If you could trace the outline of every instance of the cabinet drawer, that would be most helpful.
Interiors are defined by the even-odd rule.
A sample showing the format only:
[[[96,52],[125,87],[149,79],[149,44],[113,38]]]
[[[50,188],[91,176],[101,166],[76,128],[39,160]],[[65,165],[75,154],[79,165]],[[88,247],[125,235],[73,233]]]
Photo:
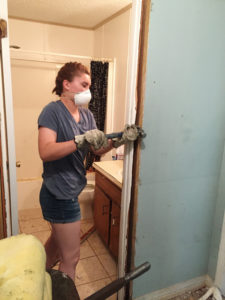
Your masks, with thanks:
[[[115,202],[120,206],[121,202],[121,189],[119,188],[114,184],[107,178],[103,175],[98,172],[96,172],[96,183],[104,192],[106,194],[111,198],[111,200]]]

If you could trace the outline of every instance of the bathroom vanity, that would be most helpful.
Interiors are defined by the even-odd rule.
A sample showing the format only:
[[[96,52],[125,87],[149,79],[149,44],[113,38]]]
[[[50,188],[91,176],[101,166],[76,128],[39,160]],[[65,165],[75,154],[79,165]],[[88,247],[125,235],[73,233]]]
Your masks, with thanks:
[[[119,240],[120,220],[121,194],[122,186],[123,160],[116,160],[114,161],[106,161],[96,162],[92,165],[95,169],[95,184],[94,207],[94,220],[96,229],[100,236],[115,258],[117,259],[118,255]]]

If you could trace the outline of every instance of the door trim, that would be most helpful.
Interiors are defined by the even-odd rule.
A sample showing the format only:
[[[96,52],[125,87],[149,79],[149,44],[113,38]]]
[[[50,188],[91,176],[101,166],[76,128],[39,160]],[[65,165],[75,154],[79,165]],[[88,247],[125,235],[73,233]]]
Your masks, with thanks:
[[[222,293],[222,295],[225,295],[225,214],[224,212],[223,221],[223,222],[221,230],[221,235],[218,253],[217,260],[216,272],[215,277],[215,285],[219,288]]]
[[[142,0],[141,25],[140,31],[139,48],[138,68],[137,77],[137,103],[136,124],[142,127],[143,123],[144,103],[145,92],[146,74],[147,66],[148,44],[148,39],[150,18],[151,4],[151,0]],[[131,198],[129,214],[128,234],[127,259],[126,273],[130,273],[135,267],[135,252],[136,230],[138,203],[138,195],[139,177],[140,163],[141,145],[141,141],[134,143],[134,153],[133,160],[134,160],[132,172],[132,183]],[[126,288],[126,299],[132,299],[133,289],[133,282],[130,282]]]
[[[133,0],[132,4],[129,37],[128,51],[127,68],[127,72],[126,97],[126,113],[125,124],[134,124],[136,116],[136,94],[137,72],[139,45],[140,24],[141,20],[141,14],[142,0]],[[132,176],[133,156],[133,143],[125,145],[125,152],[123,168],[123,184],[121,202],[120,230],[119,243],[118,270],[118,276],[122,278],[125,274],[126,269],[127,247],[127,240],[128,220],[130,203],[131,193]],[[125,290],[123,287],[118,293],[118,299],[120,300],[124,299],[125,294]]]
[[[7,220],[7,235],[15,235],[19,233],[18,218],[17,195],[16,168],[15,142],[14,125],[13,103],[12,94],[11,69],[10,62],[9,39],[8,36],[1,39],[1,51],[2,49],[1,58],[2,82],[2,103],[1,107],[3,110],[1,111],[3,119],[5,113],[5,126],[6,136],[2,138],[5,143],[7,153],[3,158],[4,166],[7,161],[8,157],[8,162],[7,167],[5,181],[7,181],[7,186],[5,185],[6,204]],[[7,0],[1,0],[0,3],[1,10],[0,11],[0,18],[6,20],[8,26],[8,13]]]
[[[5,121],[4,102],[3,89],[2,68],[0,70],[0,125],[1,135],[2,155],[2,165],[3,171],[4,191],[5,206],[6,222],[6,235],[9,236],[11,235],[11,222],[10,205],[9,194],[8,179],[7,158],[6,132]],[[0,61],[0,66],[1,64],[1,59]]]

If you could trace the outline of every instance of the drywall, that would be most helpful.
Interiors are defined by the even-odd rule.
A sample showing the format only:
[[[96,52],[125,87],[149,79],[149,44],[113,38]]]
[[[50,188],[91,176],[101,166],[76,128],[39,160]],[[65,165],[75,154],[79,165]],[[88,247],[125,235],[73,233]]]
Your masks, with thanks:
[[[144,117],[143,127],[147,133],[147,137],[143,142],[141,156],[140,179],[138,199],[138,220],[137,225],[135,266],[147,260],[152,264],[151,271],[134,281],[134,298],[206,274],[208,270],[208,265],[213,221],[215,210],[224,146],[225,132],[225,86],[224,82],[225,74],[224,56],[225,50],[224,30],[225,26],[225,1],[213,0],[174,0],[168,1],[158,0],[152,2],[152,8],[150,20],[149,42]]]
[[[58,63],[38,62],[11,59],[14,115],[15,126],[16,160],[21,162],[21,166],[17,170],[18,200],[18,210],[39,207],[39,194],[41,182],[42,164],[38,152],[37,140],[38,136],[37,123],[38,116],[45,105],[54,100],[59,98],[51,93],[55,85],[55,80],[58,70],[63,65]],[[90,30],[86,30],[26,21],[21,20],[9,19],[10,40],[10,44],[20,46],[22,50],[27,50],[82,55],[93,56],[94,39],[94,32]],[[89,66],[90,60],[78,60]]]
[[[115,81],[115,87],[114,106],[111,108],[114,110],[113,131],[119,131],[124,128],[125,116],[125,93],[126,89],[127,69],[128,48],[129,32],[130,20],[131,8],[124,13],[116,17],[102,26],[95,30],[94,35],[94,55],[97,57],[116,58]]]
[[[47,24],[22,20],[13,19],[9,19],[10,41],[10,45],[16,45],[20,46],[22,51],[23,50],[42,51],[46,52],[63,53],[77,55],[93,56],[94,38],[94,32],[91,30],[79,29],[70,27]]]

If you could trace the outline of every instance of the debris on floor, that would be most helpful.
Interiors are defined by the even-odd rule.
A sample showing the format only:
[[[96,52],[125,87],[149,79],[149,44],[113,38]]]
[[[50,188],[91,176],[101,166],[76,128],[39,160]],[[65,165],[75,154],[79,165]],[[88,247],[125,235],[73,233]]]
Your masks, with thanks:
[[[193,291],[186,292],[186,293],[176,297],[169,299],[172,300],[197,300],[201,297],[207,292],[208,288],[209,287],[203,287],[203,288]],[[210,300],[211,300],[214,298],[212,297],[207,298]]]

